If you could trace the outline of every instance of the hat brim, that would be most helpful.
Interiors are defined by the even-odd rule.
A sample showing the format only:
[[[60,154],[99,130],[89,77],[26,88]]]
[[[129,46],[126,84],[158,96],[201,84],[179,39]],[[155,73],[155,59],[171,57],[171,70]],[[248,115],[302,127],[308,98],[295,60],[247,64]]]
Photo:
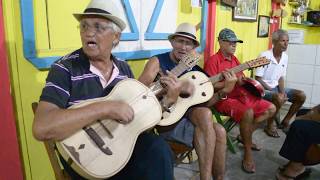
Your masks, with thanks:
[[[243,43],[243,41],[238,39],[224,39],[218,38],[218,40],[228,41],[233,42]]]
[[[176,36],[186,37],[187,38],[193,40],[197,48],[200,44],[197,39],[194,38],[190,36],[182,34],[177,34],[175,33],[170,35],[169,34],[168,39],[171,40]]]
[[[101,13],[74,13],[73,16],[79,21],[81,20],[83,16],[94,15],[103,17],[113,22],[118,25],[122,32],[124,30],[126,26],[125,22],[121,19],[115,16],[107,14]]]

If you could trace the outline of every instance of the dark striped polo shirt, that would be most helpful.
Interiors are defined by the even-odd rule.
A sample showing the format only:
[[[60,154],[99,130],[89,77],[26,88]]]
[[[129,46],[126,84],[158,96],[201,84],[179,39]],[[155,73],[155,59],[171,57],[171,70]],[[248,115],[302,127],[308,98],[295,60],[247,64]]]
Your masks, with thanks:
[[[63,57],[54,63],[52,65],[46,80],[46,84],[44,88],[40,97],[40,101],[44,101],[52,103],[56,105],[61,108],[66,108],[81,101],[94,98],[101,97],[108,95],[116,84],[120,81],[127,78],[134,78],[133,74],[127,62],[120,60],[113,56],[112,55],[113,62],[119,70],[119,75],[105,88],[103,88],[99,80],[99,76],[95,74],[90,71],[90,65],[88,57],[84,53],[82,49],[79,49],[68,55]]]

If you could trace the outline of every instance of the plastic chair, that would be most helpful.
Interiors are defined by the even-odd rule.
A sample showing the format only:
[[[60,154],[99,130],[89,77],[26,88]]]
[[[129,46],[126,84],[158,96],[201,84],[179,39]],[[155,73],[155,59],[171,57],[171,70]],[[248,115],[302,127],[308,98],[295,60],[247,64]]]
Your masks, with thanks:
[[[61,167],[59,163],[60,162],[58,157],[56,147],[54,141],[45,141],[42,143],[44,143],[49,159],[52,167],[54,171],[55,176],[57,180],[71,180],[71,178]],[[32,109],[35,114],[38,104],[37,102],[33,102],[32,105]]]
[[[189,164],[190,163],[194,161],[192,154],[193,148],[191,148],[183,144],[177,142],[171,141],[167,141],[173,152],[175,156],[175,164],[177,165],[183,163],[184,159],[188,158],[187,159]]]
[[[227,133],[227,144],[228,148],[232,153],[236,153],[236,141],[232,139],[229,133],[237,124],[231,117],[227,117],[229,118],[223,120],[222,117],[223,115],[221,114],[213,108],[212,107],[212,112],[215,117],[216,121],[224,127]]]
[[[194,161],[196,159],[193,159],[192,152],[194,148],[190,148],[190,147],[178,142],[174,141],[166,140],[166,141],[170,147],[174,154],[175,162],[176,166],[177,165],[181,163],[187,158],[188,162],[189,163]],[[161,129],[162,127],[156,127],[153,129],[153,133],[159,135],[159,128]]]

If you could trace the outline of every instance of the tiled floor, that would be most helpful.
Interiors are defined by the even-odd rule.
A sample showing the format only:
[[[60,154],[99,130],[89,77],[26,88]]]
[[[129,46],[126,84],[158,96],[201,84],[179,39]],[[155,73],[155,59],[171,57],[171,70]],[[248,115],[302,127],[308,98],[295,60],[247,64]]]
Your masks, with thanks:
[[[280,130],[278,130],[281,137],[279,138],[272,138],[266,135],[263,131],[263,129],[257,129],[254,134],[253,138],[256,143],[263,148],[261,151],[253,151],[254,158],[256,165],[256,173],[252,174],[248,174],[241,170],[241,163],[243,154],[243,150],[241,144],[238,145],[238,149],[236,154],[232,154],[229,150],[227,153],[226,166],[226,171],[225,180],[274,180],[276,172],[278,167],[286,163],[288,161],[281,157],[278,153],[285,138],[285,134]],[[175,168],[175,176],[176,180],[199,180],[199,176],[198,165],[197,161],[190,164],[181,164]],[[320,165],[315,166],[311,166],[312,171],[311,175],[307,180],[320,180]],[[231,133],[235,138],[239,131],[236,126]],[[285,112],[285,108],[281,114],[281,118]]]

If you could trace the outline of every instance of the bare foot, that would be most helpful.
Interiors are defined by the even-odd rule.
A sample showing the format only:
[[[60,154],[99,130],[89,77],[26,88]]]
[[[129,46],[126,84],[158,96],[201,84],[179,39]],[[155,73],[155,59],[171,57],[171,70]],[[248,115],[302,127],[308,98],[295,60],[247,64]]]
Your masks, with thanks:
[[[247,150],[245,149],[244,155],[244,159],[242,161],[242,170],[248,173],[254,173],[256,169],[255,164],[252,157],[251,153],[251,149]]]

